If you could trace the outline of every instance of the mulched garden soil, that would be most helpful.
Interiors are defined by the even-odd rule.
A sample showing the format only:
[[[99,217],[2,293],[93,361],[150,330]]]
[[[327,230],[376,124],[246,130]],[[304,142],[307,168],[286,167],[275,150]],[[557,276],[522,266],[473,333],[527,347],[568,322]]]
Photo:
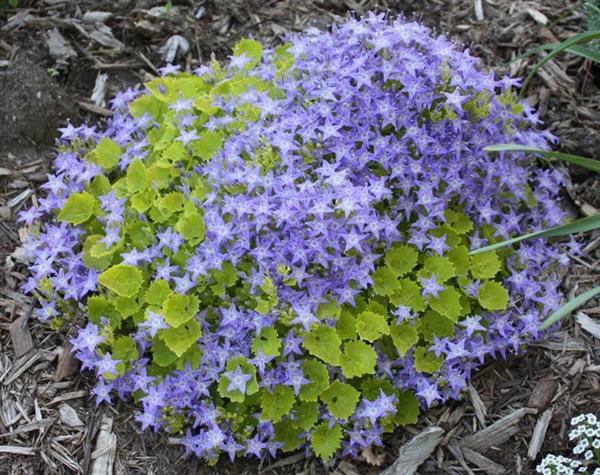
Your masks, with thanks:
[[[183,449],[165,435],[142,434],[133,419],[135,405],[122,401],[114,407],[96,407],[90,394],[91,375],[80,373],[69,353],[68,336],[56,333],[30,316],[36,303],[19,291],[28,271],[19,259],[19,244],[28,232],[13,220],[20,209],[35,203],[51,161],[56,130],[69,117],[73,123],[102,121],[110,113],[105,104],[117,90],[151,77],[165,61],[161,48],[178,35],[185,38],[189,51],[175,59],[187,69],[212,57],[225,58],[234,42],[249,34],[269,45],[278,43],[282,34],[301,31],[309,27],[325,28],[347,12],[388,11],[416,18],[467,47],[498,73],[525,74],[533,59],[510,61],[531,46],[565,39],[585,29],[585,18],[580,1],[558,0],[378,0],[215,0],[175,1],[168,7],[149,0],[79,1],[64,0],[20,1],[17,8],[0,10],[0,474],[92,474],[93,460],[111,455],[98,452],[99,440],[116,435],[115,474],[199,475],[204,474],[379,474],[397,458],[399,447],[427,427],[435,425],[444,429],[443,441],[419,469],[421,474],[531,474],[545,452],[569,454],[567,435],[570,417],[585,412],[600,412],[600,330],[592,320],[600,317],[600,302],[592,300],[570,318],[554,338],[529,348],[524,355],[490,363],[474,376],[465,400],[435,408],[423,415],[418,425],[406,427],[385,438],[385,448],[375,448],[358,461],[340,461],[327,468],[300,453],[261,462],[239,460],[233,464],[223,460],[214,468],[183,454]],[[549,63],[527,91],[528,100],[540,110],[542,119],[560,139],[562,150],[597,158],[600,150],[600,96],[597,70],[585,59],[563,55]],[[567,296],[572,296],[599,284],[600,232],[586,236],[585,257],[575,259],[563,282]],[[574,168],[563,200],[572,217],[597,213],[600,208],[599,178]],[[535,427],[542,450],[532,439]]]

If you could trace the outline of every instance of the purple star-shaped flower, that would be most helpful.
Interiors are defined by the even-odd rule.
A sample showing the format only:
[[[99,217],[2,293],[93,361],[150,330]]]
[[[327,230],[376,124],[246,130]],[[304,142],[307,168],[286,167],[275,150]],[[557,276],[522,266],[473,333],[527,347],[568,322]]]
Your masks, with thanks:
[[[253,378],[252,376],[244,373],[240,365],[238,365],[234,371],[223,372],[223,375],[229,380],[229,384],[227,388],[227,392],[231,392],[237,390],[244,394],[246,390],[246,386],[248,381]]]
[[[439,292],[445,290],[445,287],[439,284],[438,284],[436,275],[433,273],[430,278],[421,277],[422,286],[423,286],[421,293],[423,297],[430,295],[434,297],[434,298],[438,298]]]

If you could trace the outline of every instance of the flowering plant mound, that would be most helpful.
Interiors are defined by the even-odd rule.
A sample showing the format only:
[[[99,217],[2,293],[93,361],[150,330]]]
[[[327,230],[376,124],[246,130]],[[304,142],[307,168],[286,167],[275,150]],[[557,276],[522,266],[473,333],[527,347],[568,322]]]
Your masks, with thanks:
[[[555,199],[563,179],[558,171],[540,169],[524,156],[487,155],[483,146],[510,141],[543,148],[552,135],[534,129],[537,117],[525,103],[518,103],[511,89],[516,81],[480,71],[479,61],[419,24],[372,14],[362,20],[350,19],[326,32],[308,30],[275,50],[264,50],[255,40],[241,40],[225,67],[215,62],[187,74],[169,66],[142,91],[129,89],[112,100],[114,115],[103,130],[85,126],[62,128],[61,149],[38,207],[24,212],[21,219],[30,224],[46,219],[28,245],[35,257],[27,287],[43,304],[37,315],[78,334],[70,341],[84,369],[95,370],[97,403],[131,395],[143,410],[135,418],[144,427],[180,435],[187,450],[212,461],[221,454],[261,457],[303,447],[325,460],[337,455],[358,455],[362,447],[382,443],[382,435],[396,426],[415,422],[420,409],[460,396],[472,373],[486,358],[518,351],[524,343],[539,338],[537,327],[542,315],[556,308],[561,297],[554,268],[566,260],[562,248],[534,240],[517,248],[471,256],[468,251],[528,230],[560,223],[563,217]]]

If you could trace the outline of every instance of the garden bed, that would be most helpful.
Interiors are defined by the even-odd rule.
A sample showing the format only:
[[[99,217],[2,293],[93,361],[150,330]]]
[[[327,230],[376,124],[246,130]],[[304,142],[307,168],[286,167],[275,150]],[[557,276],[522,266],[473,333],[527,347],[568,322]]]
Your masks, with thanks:
[[[132,416],[134,408],[131,403],[97,407],[89,394],[91,375],[79,375],[63,338],[31,317],[34,303],[19,291],[27,272],[14,253],[24,232],[14,220],[16,211],[36,198],[53,154],[53,132],[69,116],[73,123],[99,121],[110,113],[105,104],[90,99],[100,71],[107,74],[106,100],[125,85],[141,81],[163,64],[159,48],[176,34],[188,39],[190,51],[179,62],[191,67],[214,54],[222,59],[242,36],[252,35],[268,44],[275,44],[282,33],[300,31],[309,27],[325,28],[348,10],[368,11],[377,7],[371,1],[218,1],[196,2],[195,9],[180,1],[164,11],[151,10],[154,2],[77,2],[77,8],[69,2],[21,2],[18,8],[0,12],[0,106],[2,122],[0,130],[0,297],[0,473],[90,473],[102,423],[110,417],[117,442],[115,473],[220,473],[325,473],[321,463],[300,454],[262,462],[221,462],[214,468],[192,458],[184,458],[182,448],[163,435],[142,434]],[[427,426],[438,425],[445,431],[442,443],[420,469],[421,473],[533,473],[535,464],[528,455],[535,426],[549,421],[540,454],[568,452],[568,422],[572,416],[600,407],[598,339],[571,318],[555,337],[529,349],[525,355],[491,363],[475,375],[465,402],[449,404],[428,411],[419,422],[386,438],[386,448],[365,455],[365,462],[342,462],[333,468],[339,473],[379,473],[396,459],[399,447]],[[518,3],[501,0],[483,3],[483,18],[472,1],[386,1],[378,2],[378,8],[402,11],[467,45],[490,66],[502,73],[525,74],[527,62],[505,63],[528,47],[569,37],[585,27],[580,2],[556,1]],[[549,64],[527,93],[565,151],[595,157],[600,149],[598,84],[589,63],[567,56]],[[573,216],[592,213],[600,207],[597,177],[572,169],[572,180],[563,201]],[[587,252],[563,278],[567,296],[598,284],[599,237],[588,235]],[[479,432],[499,421],[506,421],[506,438],[486,447],[489,432]],[[82,12],[113,10],[105,28],[82,20]],[[599,302],[591,300],[578,315],[580,323],[600,315]]]

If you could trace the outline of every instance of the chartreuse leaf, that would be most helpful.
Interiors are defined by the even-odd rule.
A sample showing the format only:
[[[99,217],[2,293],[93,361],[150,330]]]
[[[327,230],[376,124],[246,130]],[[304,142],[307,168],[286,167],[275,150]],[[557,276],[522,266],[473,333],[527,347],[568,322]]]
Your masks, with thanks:
[[[335,380],[320,396],[320,398],[327,406],[330,413],[335,417],[339,419],[348,419],[353,413],[360,398],[360,393],[355,388],[348,384]]]
[[[272,327],[263,327],[259,336],[255,337],[252,343],[252,349],[255,355],[257,354],[259,350],[265,355],[273,355],[277,356],[280,354],[281,342],[276,329]]]
[[[463,313],[460,301],[461,294],[453,287],[447,287],[442,291],[440,292],[437,299],[431,299],[429,303],[430,307],[441,315],[450,319],[455,322],[457,322],[459,316]]]
[[[199,306],[199,302],[198,298],[192,295],[185,295],[174,293],[167,297],[163,303],[162,310],[166,322],[171,326],[175,328],[179,327],[193,318],[198,311]]]
[[[329,460],[336,451],[341,447],[342,431],[341,426],[335,425],[331,429],[326,421],[317,426],[311,435],[311,447],[317,456],[321,458],[324,461]]]
[[[90,183],[89,187],[89,191],[96,197],[108,194],[112,188],[110,182],[106,176],[102,174],[98,174],[100,175],[95,176]]]
[[[112,328],[116,328],[121,321],[121,317],[115,308],[112,302],[104,297],[96,295],[87,298],[87,315],[90,320],[97,325],[102,325],[101,320],[103,318],[108,318]]]
[[[473,229],[473,224],[469,217],[464,213],[459,211],[447,210],[445,214],[447,220],[447,224],[458,234],[465,234]]]
[[[281,385],[276,385],[270,393],[267,389],[263,389],[262,400],[262,412],[260,418],[262,420],[269,420],[273,422],[277,422],[281,420],[283,416],[288,414],[292,408],[295,402],[295,397],[293,388]]]
[[[247,381],[244,395],[238,389],[228,392],[227,389],[230,383],[229,379],[224,374],[220,377],[218,385],[218,391],[221,396],[229,398],[232,402],[243,402],[246,395],[250,396],[259,391],[256,375],[256,368],[245,357],[237,357],[229,360],[226,366],[226,371],[229,372],[235,371],[238,366],[240,366],[243,373],[247,375],[251,375],[251,379]]]
[[[336,299],[329,299],[325,304],[320,304],[317,310],[317,317],[321,319],[339,319],[341,312],[341,307],[338,303]]]
[[[145,296],[145,300],[148,304],[158,306],[162,306],[163,302],[172,294],[170,287],[168,283],[165,279],[158,279],[151,283],[146,291]]]
[[[320,406],[318,402],[300,402],[294,407],[293,412],[294,416],[292,420],[292,424],[294,427],[308,431],[314,426],[318,419]]]
[[[400,280],[401,286],[400,290],[396,292],[390,297],[390,301],[393,305],[398,306],[402,305],[410,307],[413,311],[417,312],[424,311],[426,307],[422,297],[420,287],[415,281],[408,279],[404,279]]]
[[[447,253],[447,256],[453,264],[456,272],[457,276],[464,276],[468,274],[470,267],[469,252],[466,246],[461,245],[454,248]]]
[[[428,310],[419,320],[420,324],[419,329],[424,339],[429,342],[433,343],[435,335],[439,338],[447,337],[451,337],[454,335],[455,327],[455,322],[441,315],[433,310]]]
[[[388,266],[384,266],[379,268],[372,274],[373,288],[376,294],[382,296],[389,296],[400,289],[400,282],[397,277],[399,277],[394,270]]]
[[[301,386],[299,394],[299,398],[304,401],[316,401],[318,397],[329,385],[329,376],[326,365],[312,358],[306,358],[302,366],[303,373],[305,378],[308,379],[309,383]]]
[[[160,204],[161,208],[171,213],[179,212],[183,207],[185,203],[185,199],[183,193],[179,192],[171,192],[163,197]]]
[[[384,335],[389,335],[390,331],[386,318],[382,315],[369,311],[365,311],[358,315],[356,323],[356,326],[358,334],[362,339],[372,342]]]
[[[82,259],[85,266],[89,268],[93,268],[98,271],[103,271],[109,267],[113,258],[113,250],[104,255],[100,256],[94,256],[91,251],[94,246],[104,237],[100,235],[90,235],[86,237],[83,246],[83,255]]]
[[[162,367],[166,367],[172,364],[177,360],[177,356],[174,352],[169,349],[167,345],[162,339],[156,338],[153,343],[152,348],[153,358],[153,362]]]
[[[507,308],[509,301],[509,295],[507,289],[503,287],[500,283],[493,281],[485,281],[480,287],[478,291],[478,300],[481,306],[487,310],[503,310]]]
[[[143,163],[138,159],[132,161],[127,170],[126,177],[128,191],[132,194],[142,190],[146,188],[148,184],[148,176],[147,171]]]
[[[487,253],[478,254],[470,256],[470,261],[471,275],[477,279],[491,279],[501,270],[501,262],[495,250]]]
[[[405,425],[417,423],[420,410],[420,405],[418,400],[412,391],[408,391],[397,394],[397,411],[394,417],[394,421],[399,425]]]
[[[445,282],[451,278],[456,276],[456,270],[450,258],[445,256],[434,255],[426,258],[422,269],[419,273],[420,278],[430,278],[432,274],[435,274],[437,282],[441,284]]]
[[[394,246],[385,256],[385,262],[387,267],[391,269],[396,274],[396,278],[402,276],[412,271],[417,264],[418,252],[415,248],[407,245]]]
[[[132,297],[126,297],[118,296],[114,299],[115,307],[124,319],[135,314],[142,307],[142,303],[138,297],[140,297],[136,295]]]
[[[347,340],[354,339],[357,333],[356,330],[356,318],[350,310],[345,309],[341,313],[339,318],[336,322],[336,330],[339,337],[343,340]]]
[[[209,160],[218,152],[222,145],[224,138],[220,132],[208,130],[201,135],[199,139],[191,143],[190,146],[194,154],[200,157],[204,160]]]
[[[137,268],[133,266],[125,264],[119,264],[109,268],[101,274],[98,279],[99,283],[106,287],[117,294],[124,297],[130,297],[136,294],[142,285],[142,272]]]
[[[376,354],[371,345],[361,341],[351,341],[346,343],[341,358],[341,366],[343,374],[346,378],[350,378],[367,374],[372,374],[375,372]]]
[[[117,369],[120,375],[123,375],[131,362],[137,360],[139,356],[137,345],[130,336],[120,336],[114,339],[112,346],[112,357],[116,360],[121,360],[117,365]]]
[[[96,200],[92,194],[87,192],[72,193],[63,206],[58,215],[58,221],[63,222],[67,222],[74,225],[79,225],[89,220],[94,214],[96,207]]]
[[[412,348],[418,341],[418,332],[416,327],[407,323],[403,323],[399,325],[392,325],[390,331],[392,340],[400,356],[404,356],[410,348]]]
[[[105,137],[100,139],[95,149],[91,151],[89,155],[90,161],[98,164],[106,170],[109,171],[113,169],[117,165],[122,154],[122,149],[117,143]]]
[[[414,353],[414,365],[416,370],[421,372],[432,373],[440,369],[443,363],[443,358],[436,358],[434,353],[430,352],[424,347],[416,347]]]
[[[284,445],[280,448],[285,452],[296,451],[305,441],[302,437],[302,434],[306,431],[303,429],[297,428],[292,425],[292,421],[286,420],[274,424],[275,441]]]
[[[146,189],[148,190],[141,191],[131,196],[130,201],[132,208],[139,213],[143,213],[148,210],[155,200],[157,195],[156,191],[152,189]]]
[[[181,357],[200,337],[202,334],[202,330],[200,324],[195,320],[190,320],[174,328],[164,329],[159,332],[160,336],[165,342],[168,348],[178,356],[176,357]]]
[[[199,212],[186,212],[181,215],[176,227],[178,231],[185,240],[200,240],[204,239],[206,230],[204,219]]]
[[[304,348],[312,355],[317,357],[327,363],[335,366],[339,366],[341,353],[340,348],[341,341],[338,336],[334,328],[322,324],[320,325],[314,325],[310,332],[305,335],[303,343]]]
[[[260,60],[262,56],[263,46],[257,41],[252,39],[244,38],[235,45],[233,49],[233,56],[240,56],[243,54],[252,61],[245,67],[254,67]]]

